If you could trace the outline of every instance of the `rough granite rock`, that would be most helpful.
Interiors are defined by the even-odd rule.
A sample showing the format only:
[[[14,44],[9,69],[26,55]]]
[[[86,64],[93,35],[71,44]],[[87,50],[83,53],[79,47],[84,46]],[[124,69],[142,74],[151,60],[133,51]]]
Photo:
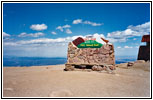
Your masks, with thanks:
[[[102,71],[104,69],[100,66],[98,66],[94,65],[92,68],[93,71]]]
[[[105,44],[100,48],[79,48],[76,46],[71,42],[70,42],[68,46],[68,51],[67,58],[68,56],[67,60],[67,64],[90,64],[105,65],[115,65],[114,47],[112,44]]]
[[[130,67],[128,66],[133,66],[134,64],[134,62],[128,62],[127,66]]]

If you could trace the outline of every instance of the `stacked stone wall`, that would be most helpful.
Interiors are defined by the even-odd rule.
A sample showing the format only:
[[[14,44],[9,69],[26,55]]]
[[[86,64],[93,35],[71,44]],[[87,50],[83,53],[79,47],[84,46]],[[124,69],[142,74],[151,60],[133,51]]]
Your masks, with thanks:
[[[105,44],[100,48],[79,48],[76,46],[71,42],[70,42],[68,46],[67,62],[67,64],[88,64],[86,65],[90,64],[103,65],[115,65],[114,47],[112,44]]]

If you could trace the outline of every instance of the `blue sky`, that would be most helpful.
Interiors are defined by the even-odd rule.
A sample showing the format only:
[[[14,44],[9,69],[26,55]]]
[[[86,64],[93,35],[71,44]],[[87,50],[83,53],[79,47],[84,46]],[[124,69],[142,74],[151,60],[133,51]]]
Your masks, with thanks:
[[[66,57],[67,53],[67,47],[68,43],[74,39],[79,36],[85,37],[87,35],[101,36],[107,39],[114,44],[115,48],[115,56],[137,56],[138,52],[138,47],[142,44],[141,39],[142,35],[146,34],[150,34],[150,3],[3,3],[3,52],[4,56],[14,56],[47,57]]]

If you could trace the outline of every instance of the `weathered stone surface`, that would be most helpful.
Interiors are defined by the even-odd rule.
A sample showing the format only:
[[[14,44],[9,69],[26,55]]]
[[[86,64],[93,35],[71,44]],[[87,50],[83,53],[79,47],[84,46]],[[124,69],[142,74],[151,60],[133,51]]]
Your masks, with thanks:
[[[111,70],[115,70],[115,66],[113,65],[109,65],[109,69]]]
[[[134,62],[128,62],[127,66],[129,67],[134,65]]]
[[[70,65],[66,65],[65,69],[63,70],[68,71],[73,71],[74,70],[74,66]]]
[[[94,65],[92,68],[93,71],[102,71],[104,69],[100,66],[98,66]]]
[[[104,45],[100,48],[82,48],[80,49],[75,46],[75,44],[74,46],[72,42],[69,43],[68,52],[68,59],[67,63],[75,63],[79,64],[79,63],[81,64],[86,62],[87,63],[93,64],[91,63],[104,64],[102,63],[110,64],[114,65],[115,63],[114,53],[114,49],[113,45],[108,44]]]
[[[104,68],[108,73],[113,74],[115,69],[115,66],[113,65],[105,65]]]
[[[67,60],[67,64],[90,64],[105,65],[103,64],[108,65],[115,65],[114,47],[113,45],[109,44],[105,44],[100,48],[79,48],[76,46],[71,42],[70,42],[68,46],[68,51],[67,58],[68,56]],[[113,69],[115,68],[110,68]]]

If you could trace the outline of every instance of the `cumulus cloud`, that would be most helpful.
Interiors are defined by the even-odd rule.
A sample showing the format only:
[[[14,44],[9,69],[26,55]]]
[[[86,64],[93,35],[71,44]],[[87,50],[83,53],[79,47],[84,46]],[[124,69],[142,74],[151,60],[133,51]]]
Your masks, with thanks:
[[[66,33],[69,34],[73,33],[72,32],[70,29],[66,29]]]
[[[73,20],[73,24],[78,24],[82,23],[82,19],[75,19],[77,20]]]
[[[58,43],[66,43],[70,42],[79,37],[85,38],[86,37],[90,35],[81,36],[83,35],[79,35],[75,36],[62,38],[58,38],[54,39],[50,38],[43,38],[28,40],[24,40],[13,42],[7,42],[4,44],[9,45],[19,45],[34,44],[48,44],[55,43],[53,44]],[[96,34],[93,34],[94,39],[95,38],[99,37],[103,37],[104,39],[104,35],[102,34],[94,33]],[[24,32],[23,34],[25,34]]]
[[[77,20],[73,20],[73,24],[87,24],[93,26],[100,26],[104,24],[102,23],[97,23],[89,21],[82,21],[82,19],[75,19]]]
[[[36,39],[26,40],[22,40],[14,42],[13,41],[11,42],[5,42],[4,45],[8,46],[8,45],[12,46],[19,45],[24,45],[37,44],[41,44],[39,45],[46,44],[50,44],[55,43],[53,44],[58,43],[67,43],[77,38],[78,37],[84,37],[80,35],[76,36],[62,38],[58,38],[54,39],[50,38],[42,38]]]
[[[149,34],[150,32],[150,22],[146,22],[146,23],[140,25],[134,26],[132,25],[128,26],[128,29],[130,29],[134,31],[139,32],[134,34],[134,35],[139,36],[141,36],[145,34]]]
[[[93,33],[93,38],[96,38],[96,41],[100,43],[105,44],[105,42],[101,40],[101,38],[105,38],[106,37],[102,34],[95,33],[94,35]]]
[[[106,37],[102,34],[95,33],[94,32],[93,37],[96,38],[100,37],[104,38]]]
[[[132,47],[128,46],[124,46],[124,48],[134,48],[131,46]]]
[[[41,31],[47,29],[48,26],[44,24],[34,24],[30,26],[30,29],[38,31]]]
[[[6,51],[8,52],[4,54],[8,55],[9,52],[9,55],[22,56],[40,56],[51,57],[55,57],[60,56],[58,57],[64,56],[66,57],[67,48],[68,44],[68,42],[70,42],[79,37],[85,38],[85,37],[89,35],[81,36],[83,35],[77,35],[75,36],[58,38],[52,39],[54,38],[42,38],[26,40],[21,40],[13,41],[15,40],[9,41],[7,41],[3,42],[5,51]],[[97,37],[98,35],[103,36],[103,34],[100,34],[97,33],[93,34],[93,37]],[[15,52],[19,52],[17,53],[13,53]],[[11,52],[13,51],[14,49],[14,52]]]
[[[24,33],[19,34],[18,37],[36,37],[43,36],[45,34],[41,32],[26,34],[28,33],[22,32]]]
[[[15,42],[3,42],[3,45],[8,46],[14,46],[19,45]]]
[[[101,26],[102,24],[101,23],[97,23],[89,21],[84,21],[83,24],[88,24],[92,26]]]
[[[51,34],[56,35],[57,33],[53,31],[52,33],[51,31]]]
[[[55,29],[59,29],[62,33],[63,31],[63,30],[62,26],[59,26]]]
[[[122,47],[119,46],[116,48],[120,49]]]
[[[63,26],[61,27],[63,28],[70,28],[71,26],[67,24]]]
[[[71,26],[67,24],[63,26],[59,26],[55,29],[59,29],[62,33],[63,32],[65,28],[70,28]]]
[[[24,40],[16,42],[18,44],[44,44],[57,43],[67,43],[73,40],[74,39],[76,39],[78,37],[84,37],[82,36],[73,36],[73,37],[59,38],[54,39],[48,38],[42,38],[29,40],[25,41],[27,40]]]
[[[127,38],[133,37],[136,36],[141,36],[146,34],[150,34],[150,22],[146,22],[146,23],[140,25],[134,26],[132,25],[128,26],[126,30],[121,31],[117,31],[113,32],[107,34],[107,38],[110,38],[108,39],[113,40],[113,42],[126,42]]]
[[[10,37],[12,35],[5,33],[7,32],[3,32],[3,37]]]

